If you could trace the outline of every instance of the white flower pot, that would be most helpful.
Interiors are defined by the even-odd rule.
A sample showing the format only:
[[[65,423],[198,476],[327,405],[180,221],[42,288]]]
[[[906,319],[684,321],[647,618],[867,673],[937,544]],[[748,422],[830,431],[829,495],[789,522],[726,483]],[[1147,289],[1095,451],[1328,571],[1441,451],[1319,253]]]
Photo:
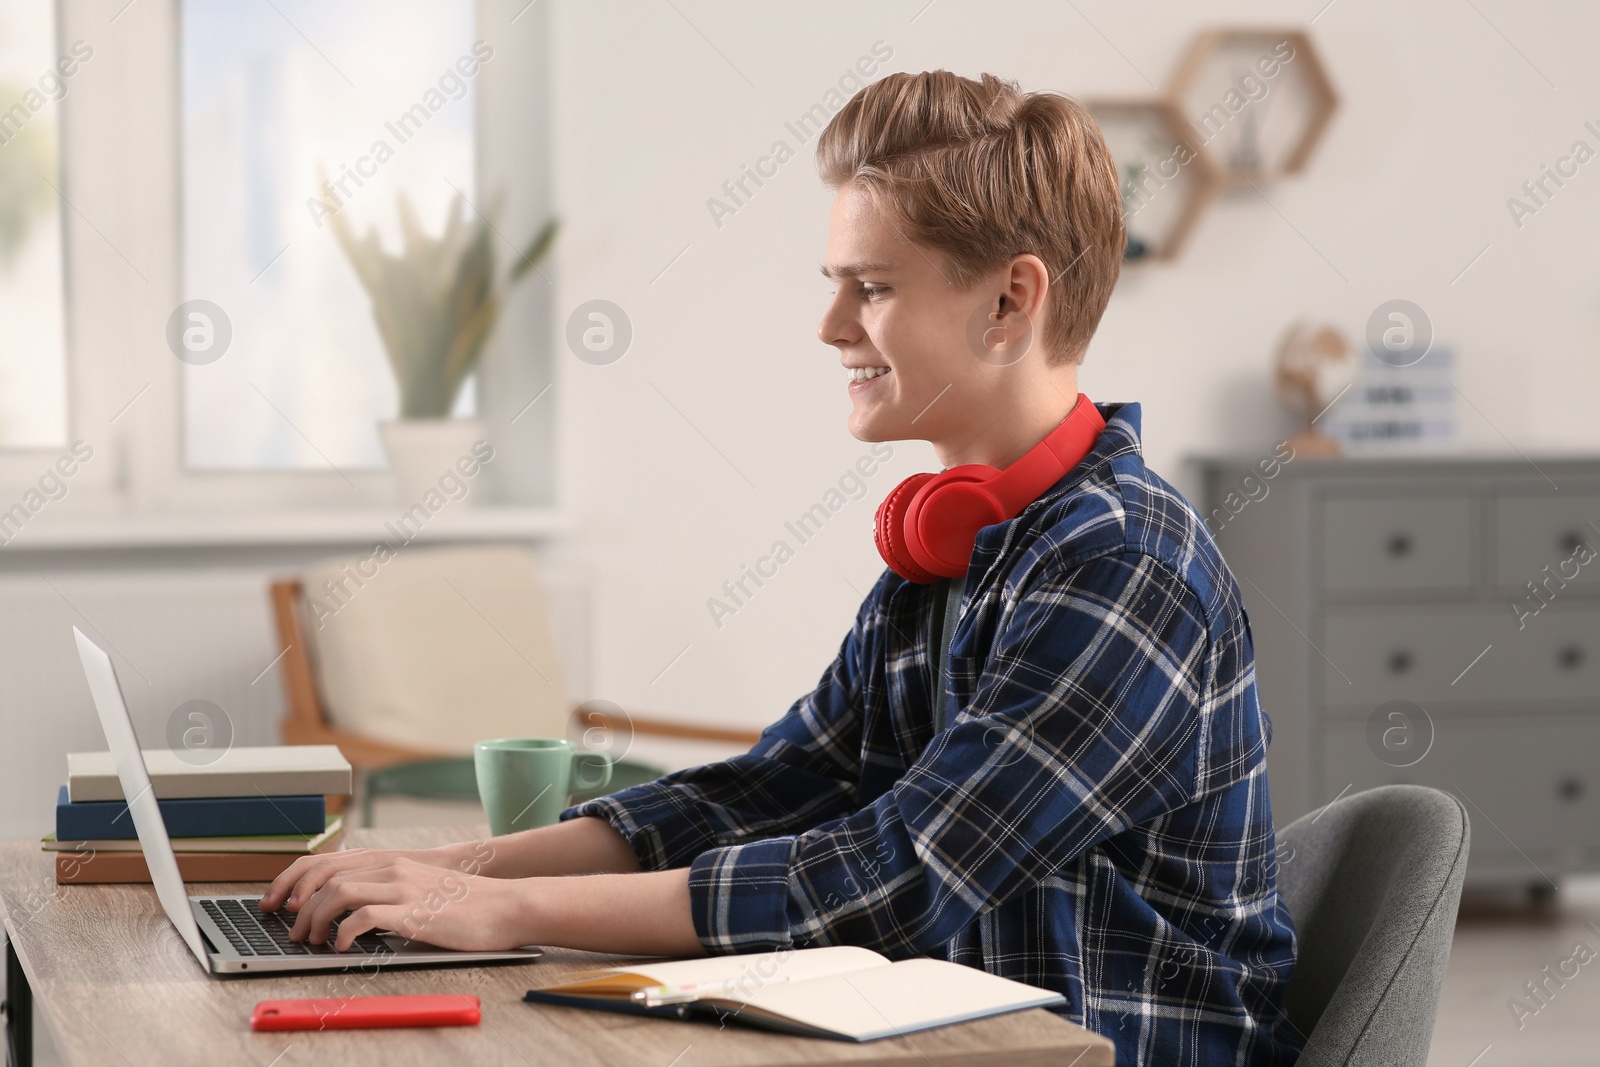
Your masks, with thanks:
[[[478,419],[404,419],[379,422],[379,431],[396,483],[397,501],[403,508],[421,502],[429,491],[437,492],[452,501],[451,506],[477,506],[484,494],[487,481],[477,474],[482,458],[474,453],[474,445],[487,439],[486,426]],[[464,476],[463,467],[474,471],[474,476]]]

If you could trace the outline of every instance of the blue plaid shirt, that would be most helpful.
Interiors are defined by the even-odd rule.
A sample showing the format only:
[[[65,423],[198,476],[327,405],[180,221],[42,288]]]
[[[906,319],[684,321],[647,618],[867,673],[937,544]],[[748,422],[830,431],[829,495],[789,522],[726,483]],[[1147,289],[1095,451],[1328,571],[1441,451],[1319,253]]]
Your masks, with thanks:
[[[580,804],[562,816],[601,816],[629,840],[646,870],[688,866],[694,922],[703,945],[714,954],[847,943],[894,957],[936,956],[1064,994],[1066,1016],[1116,1043],[1119,1064],[1288,1065],[1303,1043],[1283,1012],[1283,995],[1296,956],[1293,925],[1276,888],[1275,842],[1264,767],[1271,726],[1257,699],[1250,629],[1237,585],[1198,515],[1174,488],[1147,470],[1140,455],[1138,405],[1103,406],[1109,423],[1086,460],[1015,518],[979,531],[950,650],[946,730],[933,736],[931,701],[932,590],[884,571],[820,682],[744,754]]]

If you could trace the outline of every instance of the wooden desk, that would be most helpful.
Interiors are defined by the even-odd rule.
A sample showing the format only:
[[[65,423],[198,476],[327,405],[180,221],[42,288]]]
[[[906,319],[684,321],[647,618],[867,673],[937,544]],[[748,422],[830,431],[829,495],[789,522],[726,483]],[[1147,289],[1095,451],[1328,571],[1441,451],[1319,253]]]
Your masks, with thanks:
[[[332,972],[264,978],[215,978],[204,973],[167,919],[150,886],[55,886],[51,858],[33,842],[0,843],[0,913],[40,1016],[67,1064],[179,1065],[225,1063],[280,1065],[315,1062],[350,1067],[363,1064],[559,1065],[563,1067],[730,1067],[734,1065],[839,1064],[908,1067],[1004,1064],[1008,1067],[1108,1067],[1114,1060],[1110,1042],[1040,1009],[864,1044],[792,1037],[710,1022],[676,1022],[529,1004],[520,1000],[525,989],[558,983],[573,970],[613,965],[622,958],[554,949],[537,963],[344,975]],[[263,999],[443,992],[476,994],[482,1001],[482,1023],[476,1027],[400,1030],[255,1033],[247,1026],[253,1005]],[[380,847],[420,847],[487,834],[485,826],[468,828],[350,831],[350,844]],[[191,893],[249,893],[261,885],[193,885]]]

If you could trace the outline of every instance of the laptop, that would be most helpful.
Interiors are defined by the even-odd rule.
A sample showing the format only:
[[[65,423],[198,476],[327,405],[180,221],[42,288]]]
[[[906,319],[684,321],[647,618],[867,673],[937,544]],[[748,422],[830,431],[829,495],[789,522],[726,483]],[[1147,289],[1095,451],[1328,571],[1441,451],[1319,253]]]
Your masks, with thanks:
[[[386,931],[372,931],[359,936],[351,949],[341,952],[332,948],[332,938],[320,945],[288,940],[295,912],[262,913],[257,905],[261,896],[188,897],[110,656],[73,626],[78,651],[132,817],[156,893],[167,916],[202,967],[212,974],[235,975],[534,961],[544,954],[536,946],[496,952],[471,952],[442,949]]]

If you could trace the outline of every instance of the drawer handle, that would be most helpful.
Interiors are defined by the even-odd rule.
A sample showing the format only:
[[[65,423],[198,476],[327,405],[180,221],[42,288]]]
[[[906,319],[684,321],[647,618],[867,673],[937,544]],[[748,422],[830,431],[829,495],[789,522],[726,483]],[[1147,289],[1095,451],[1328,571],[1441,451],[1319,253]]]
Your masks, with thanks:
[[[1404,558],[1410,554],[1414,546],[1412,539],[1408,533],[1398,532],[1391,535],[1386,542],[1386,550],[1389,556],[1396,558]]]
[[[1561,669],[1570,671],[1578,669],[1583,663],[1585,658],[1583,649],[1576,645],[1567,645],[1559,649],[1556,656],[1557,663]]]
[[[1404,649],[1395,649],[1388,657],[1387,666],[1390,673],[1396,675],[1408,673],[1413,665],[1413,658],[1410,652]]]
[[[1585,785],[1583,779],[1575,775],[1568,775],[1558,781],[1556,788],[1557,795],[1560,800],[1570,803],[1578,801],[1583,795],[1585,791]]]

